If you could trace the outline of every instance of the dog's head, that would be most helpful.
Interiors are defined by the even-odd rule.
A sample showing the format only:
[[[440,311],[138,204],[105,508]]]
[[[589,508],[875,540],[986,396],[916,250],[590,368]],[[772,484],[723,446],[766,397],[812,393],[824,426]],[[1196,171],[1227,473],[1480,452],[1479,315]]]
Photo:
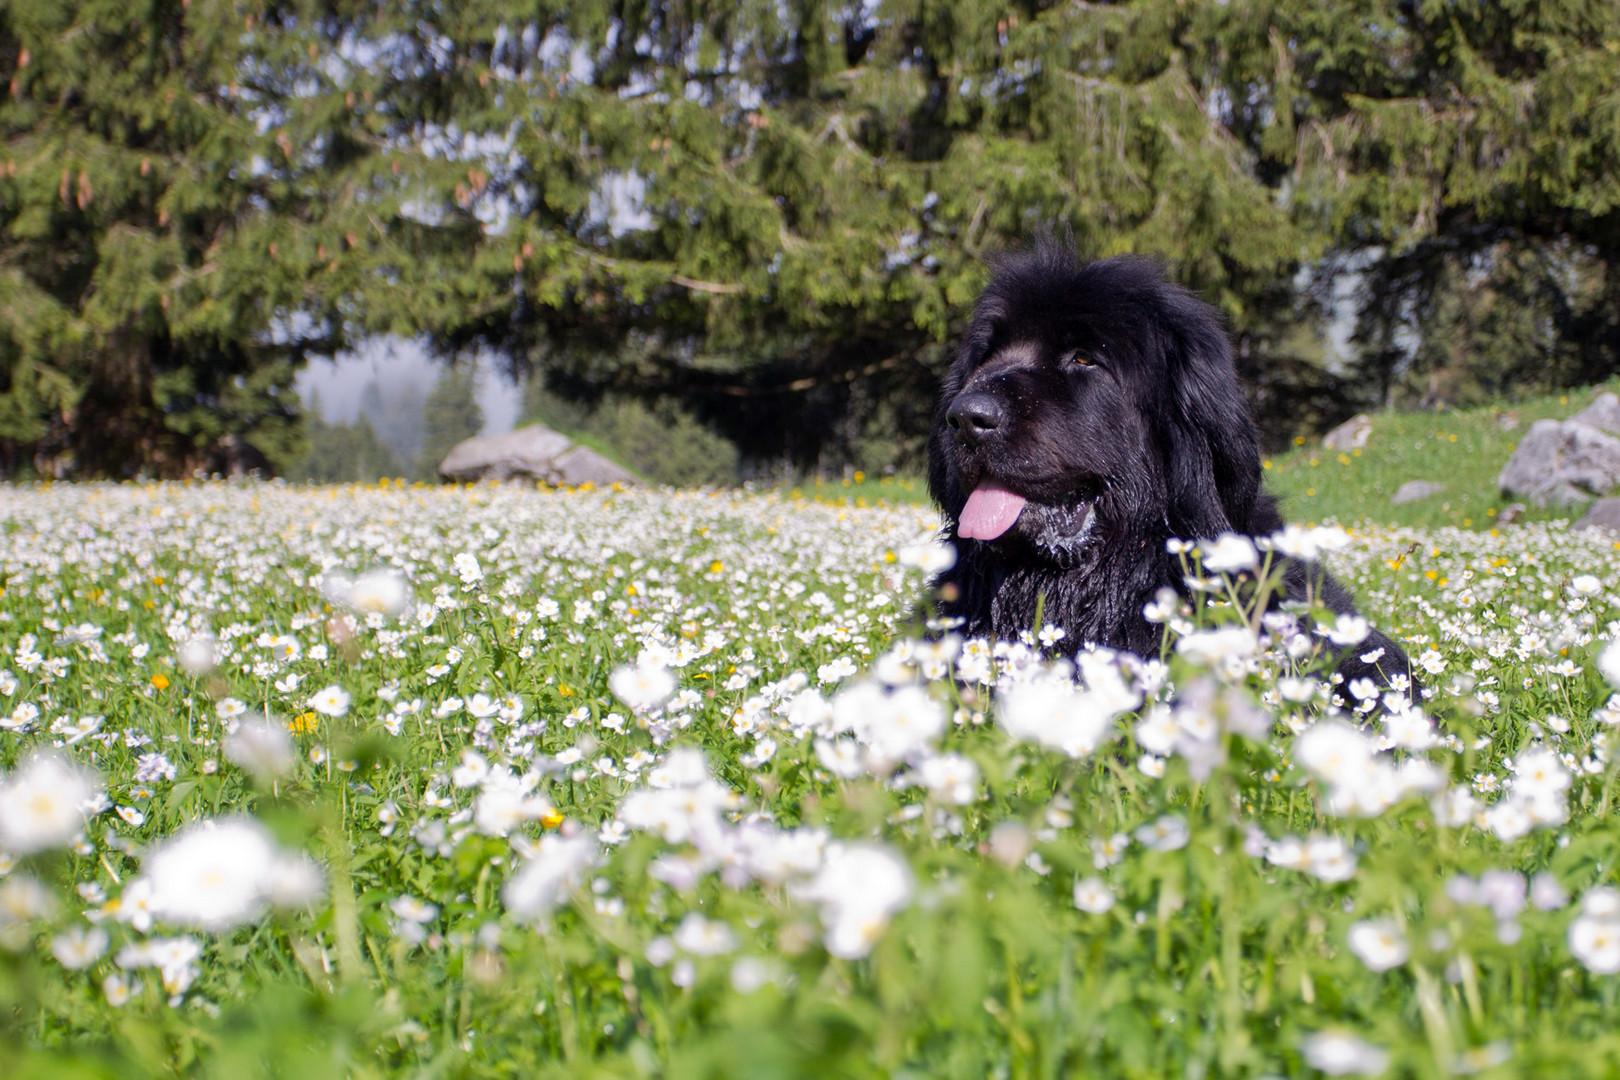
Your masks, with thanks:
[[[961,538],[980,540],[999,550],[1023,549],[1067,565],[1102,537],[1151,536],[1211,537],[1246,526],[1259,490],[1258,437],[1235,375],[1229,347],[1218,313],[1187,291],[1166,281],[1158,262],[1126,256],[1083,265],[1051,242],[1034,249],[1000,259],[942,389],[930,446],[930,488]]]

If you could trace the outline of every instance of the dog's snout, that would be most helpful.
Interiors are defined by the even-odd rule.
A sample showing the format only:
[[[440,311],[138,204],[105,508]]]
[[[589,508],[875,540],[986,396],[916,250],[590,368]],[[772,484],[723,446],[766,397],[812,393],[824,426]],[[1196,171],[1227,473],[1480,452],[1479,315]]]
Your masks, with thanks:
[[[960,395],[953,401],[946,418],[958,440],[970,445],[976,445],[1004,423],[1005,413],[1001,402],[995,395],[980,391],[971,391]]]

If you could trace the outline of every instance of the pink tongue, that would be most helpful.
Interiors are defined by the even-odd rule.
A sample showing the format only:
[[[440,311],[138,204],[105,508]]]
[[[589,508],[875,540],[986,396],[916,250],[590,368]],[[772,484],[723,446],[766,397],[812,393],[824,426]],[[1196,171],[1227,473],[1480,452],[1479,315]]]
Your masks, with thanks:
[[[992,541],[1011,528],[1027,502],[1024,497],[991,482],[987,482],[980,485],[968,498],[959,518],[959,535],[964,538]]]

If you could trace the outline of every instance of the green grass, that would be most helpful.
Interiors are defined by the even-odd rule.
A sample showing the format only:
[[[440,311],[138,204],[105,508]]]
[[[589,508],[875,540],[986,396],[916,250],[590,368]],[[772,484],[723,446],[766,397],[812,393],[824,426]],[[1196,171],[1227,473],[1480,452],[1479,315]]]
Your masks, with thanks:
[[[835,505],[862,507],[881,505],[925,505],[931,502],[925,478],[903,475],[872,477],[857,470],[850,479],[834,480],[811,478],[780,488],[780,493],[787,497]]]
[[[1304,523],[1334,520],[1349,526],[1366,520],[1389,525],[1489,529],[1513,499],[1502,496],[1495,479],[1532,422],[1545,418],[1565,418],[1585,407],[1598,392],[1620,388],[1620,380],[1599,387],[1458,411],[1374,414],[1371,437],[1366,448],[1345,453],[1325,449],[1318,438],[1264,461],[1266,489],[1281,497],[1286,518]],[[1389,499],[1405,481],[1427,480],[1445,483],[1446,489],[1433,497],[1395,507]],[[1584,507],[1529,508],[1520,521],[1540,521],[1579,517]]]

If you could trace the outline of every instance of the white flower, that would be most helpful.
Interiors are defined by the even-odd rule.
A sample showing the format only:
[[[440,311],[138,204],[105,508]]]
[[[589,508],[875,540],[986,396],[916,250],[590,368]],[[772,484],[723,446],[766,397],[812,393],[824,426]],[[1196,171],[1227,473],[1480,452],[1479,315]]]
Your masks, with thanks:
[[[1347,844],[1339,837],[1327,836],[1312,836],[1306,845],[1307,870],[1322,881],[1337,882],[1348,880],[1354,875],[1357,863],[1356,857]]]
[[[155,917],[170,923],[211,931],[223,930],[259,917],[265,904],[264,886],[278,853],[267,829],[253,820],[239,819],[220,821],[206,821],[188,829],[152,849],[143,862],[143,878],[151,883],[150,910]]]
[[[579,886],[585,874],[597,861],[596,841],[588,834],[582,833],[570,838],[551,833],[534,846],[532,858],[502,887],[502,902],[517,919],[535,920],[545,916]]]
[[[397,918],[404,921],[424,925],[434,920],[440,911],[438,905],[409,895],[400,895],[390,902],[390,908]]]
[[[1620,637],[1607,644],[1596,660],[1597,666],[1599,671],[1612,686],[1620,687]]]
[[[1097,681],[1096,688],[1078,690],[1053,678],[1044,678],[1017,684],[999,694],[996,712],[999,721],[1015,739],[1034,742],[1076,758],[1090,755],[1097,749],[1117,716],[1138,704],[1141,698],[1124,687],[1115,670],[1118,687],[1109,684],[1105,676]]]
[[[736,947],[735,938],[728,924],[715,920],[709,920],[694,911],[685,917],[673,935],[673,943],[686,953],[696,956],[709,956],[720,955],[733,951]]]
[[[1325,627],[1320,630],[1333,644],[1341,647],[1358,645],[1370,634],[1370,626],[1365,618],[1354,614],[1338,614],[1332,627]]]
[[[632,666],[621,666],[610,675],[609,686],[615,696],[632,710],[643,711],[654,708],[668,699],[675,691],[677,685],[674,676],[663,664],[653,661],[648,661]]]
[[[476,556],[469,552],[460,552],[453,557],[454,568],[464,585],[469,586],[475,585],[483,579],[484,572]]]
[[[1189,834],[1185,818],[1179,815],[1163,815],[1154,822],[1139,827],[1135,832],[1136,841],[1148,849],[1158,851],[1174,851],[1186,846],[1189,838]]]
[[[1571,782],[1570,776],[1555,752],[1543,746],[1535,746],[1522,751],[1513,761],[1511,765],[1514,775],[1510,785],[1516,794],[1532,799],[1543,796],[1552,796],[1562,799]]]
[[[1392,919],[1360,920],[1351,926],[1348,936],[1349,947],[1368,968],[1375,972],[1383,972],[1403,964],[1409,956],[1409,949],[1398,925]]]
[[[813,743],[814,751],[819,762],[832,774],[843,779],[850,779],[860,775],[864,772],[858,745],[852,738],[841,738],[833,740],[818,738]]]
[[[1294,757],[1319,780],[1330,785],[1352,784],[1363,780],[1368,776],[1372,762],[1373,746],[1363,733],[1341,722],[1329,720],[1316,723],[1299,736],[1294,745]]]
[[[899,854],[884,846],[869,843],[829,844],[823,865],[813,879],[798,890],[800,896],[820,905],[822,922],[826,928],[825,946],[832,955],[847,959],[865,957],[894,914],[909,902],[913,887],[910,867]]]
[[[946,542],[938,541],[932,543],[902,547],[897,554],[901,564],[919,568],[929,577],[950,569],[957,562],[957,552],[955,546]]]
[[[1333,551],[1341,549],[1351,541],[1349,535],[1341,529],[1329,527],[1303,528],[1296,524],[1290,524],[1282,531],[1260,541],[1258,547],[1276,550],[1289,557],[1306,560],[1315,560],[1322,551]]]
[[[1088,877],[1076,883],[1073,894],[1074,905],[1080,910],[1092,914],[1104,914],[1114,906],[1115,900],[1114,894],[1104,881],[1096,877]]]
[[[30,759],[25,766],[0,782],[0,850],[18,856],[65,845],[84,827],[86,816],[85,807],[99,792],[97,776],[65,758],[42,753]]]
[[[52,939],[51,950],[57,961],[70,970],[79,970],[92,964],[104,954],[109,944],[109,935],[99,927],[72,927]]]
[[[1302,1049],[1306,1064],[1332,1076],[1353,1075],[1378,1076],[1388,1068],[1388,1052],[1346,1032],[1328,1031],[1313,1033],[1305,1038]]]
[[[204,675],[213,669],[218,662],[217,651],[217,642],[212,634],[202,633],[190,638],[176,648],[176,661],[181,670],[192,676]]]
[[[403,576],[396,572],[387,570],[373,570],[361,575],[347,589],[344,600],[348,607],[360,614],[378,613],[396,619],[405,612],[410,602],[410,589]]]
[[[974,800],[979,769],[970,759],[954,754],[945,754],[927,758],[917,769],[918,778],[924,787],[937,798],[956,805],[966,805]]]
[[[1620,973],[1620,921],[1612,917],[1600,917],[1583,913],[1571,923],[1568,933],[1568,942],[1571,952],[1580,963],[1593,973],[1605,975]]]
[[[1199,545],[1204,570],[1217,573],[1231,573],[1254,569],[1258,564],[1258,555],[1254,544],[1248,537],[1227,531],[1214,541],[1201,541]]]
[[[226,758],[252,774],[262,783],[267,783],[290,772],[297,763],[296,749],[285,725],[263,714],[242,722],[222,740],[221,748]]]
[[[1241,675],[1243,664],[1258,650],[1258,640],[1254,632],[1245,626],[1228,626],[1211,630],[1194,631],[1180,638],[1175,645],[1177,653],[1195,662],[1211,668],[1224,675]]]
[[[56,911],[56,902],[52,893],[38,880],[26,874],[15,874],[0,880],[0,932],[16,924],[24,924],[32,920],[48,917]]]
[[[878,769],[889,768],[925,748],[944,731],[947,721],[944,707],[920,686],[904,686],[890,693],[881,693],[868,698],[874,707],[861,710],[854,716],[853,735],[863,744]],[[840,710],[835,698],[835,714],[849,710]]]
[[[461,763],[451,772],[451,782],[458,788],[479,787],[490,775],[491,767],[488,759],[474,749],[464,749],[461,754]]]
[[[351,702],[351,695],[335,684],[320,691],[310,698],[307,703],[310,708],[329,717],[340,717],[346,714]]]
[[[1547,871],[1540,871],[1531,880],[1529,894],[1530,903],[1539,910],[1546,911],[1558,910],[1566,906],[1569,901],[1568,893],[1561,885],[1555,875]]]
[[[536,773],[518,777],[505,768],[492,770],[484,782],[474,807],[473,824],[482,834],[503,837],[527,821],[546,818],[557,813],[550,799],[531,793],[540,778]]]

